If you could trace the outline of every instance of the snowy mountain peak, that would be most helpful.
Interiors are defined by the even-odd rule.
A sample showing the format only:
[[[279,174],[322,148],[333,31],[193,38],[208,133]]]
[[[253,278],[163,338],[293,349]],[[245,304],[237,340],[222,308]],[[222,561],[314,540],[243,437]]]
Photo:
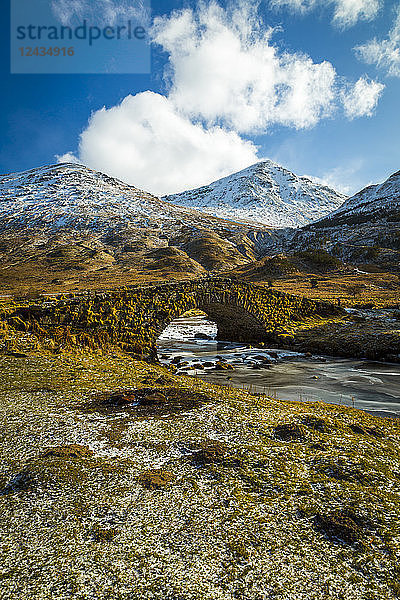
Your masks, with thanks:
[[[164,199],[178,206],[194,208],[222,218],[240,221],[255,222],[274,227],[300,227],[324,217],[336,209],[346,200],[345,196],[322,184],[317,183],[306,177],[300,177],[271,160],[265,160],[203,187],[173,195],[166,196]]]
[[[160,239],[179,235],[184,230],[193,230],[220,232],[224,235],[247,231],[251,235],[269,236],[267,228],[226,221],[192,209],[173,205],[155,196],[102,173],[90,169],[82,165],[64,163],[55,165],[45,166],[18,173],[13,173],[0,176],[0,232],[9,232],[42,230],[52,234],[61,231],[84,231],[104,234],[118,230],[125,229],[140,231],[144,234],[160,236]]]

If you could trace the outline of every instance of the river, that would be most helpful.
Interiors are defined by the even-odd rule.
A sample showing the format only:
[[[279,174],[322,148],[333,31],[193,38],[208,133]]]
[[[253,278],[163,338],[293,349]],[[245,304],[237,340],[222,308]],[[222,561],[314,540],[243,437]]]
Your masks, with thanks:
[[[366,360],[336,358],[325,356],[317,356],[307,357],[303,354],[277,348],[254,348],[247,345],[230,342],[217,342],[215,338],[217,331],[216,325],[203,316],[177,318],[163,333],[158,340],[158,355],[161,363],[168,364],[181,358],[177,371],[184,374],[196,376],[204,380],[242,388],[250,388],[252,392],[264,393],[284,400],[319,401],[350,406],[367,411],[376,415],[400,418],[400,365]],[[234,370],[216,370],[215,366],[217,362],[227,363],[233,366]]]

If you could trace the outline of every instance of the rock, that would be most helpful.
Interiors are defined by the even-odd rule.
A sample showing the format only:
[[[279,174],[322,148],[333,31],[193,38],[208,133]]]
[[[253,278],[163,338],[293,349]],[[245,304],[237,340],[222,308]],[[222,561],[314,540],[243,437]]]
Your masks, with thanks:
[[[210,336],[206,334],[202,333],[198,332],[200,333],[196,333],[194,336],[195,339],[207,340],[211,340],[214,339]]]
[[[308,352],[306,352],[305,354],[304,352],[304,357],[306,358],[310,358],[312,357],[312,353]]]
[[[203,364],[199,363],[195,363],[192,365],[192,369],[193,368],[197,370],[203,370],[204,368]]]
[[[117,392],[109,396],[109,397],[106,401],[108,404],[116,406],[123,406],[132,404],[137,402],[136,395],[136,390],[132,391],[122,392]]]
[[[138,478],[138,482],[144,487],[149,490],[153,490],[164,489],[168,487],[175,479],[175,475],[171,472],[160,469],[153,470],[147,470],[141,473]]]
[[[183,357],[181,356],[177,356],[173,358],[171,362],[171,365],[178,365],[183,359]]]
[[[219,371],[228,370],[234,370],[234,368],[231,364],[219,361],[220,362],[217,362],[215,366],[215,370]]]
[[[280,424],[274,428],[274,436],[279,439],[285,441],[300,441],[306,437],[306,432],[302,426],[298,424],[294,423],[288,423],[284,424]]]
[[[203,366],[206,367],[214,367],[214,364],[216,363],[209,361],[207,361],[203,363]]]
[[[270,356],[275,359],[278,359],[279,357],[278,353],[274,351],[270,351],[272,352],[268,352],[269,356]]]
[[[160,405],[164,404],[167,400],[165,396],[162,393],[158,392],[152,392],[152,393],[145,395],[141,398],[139,398],[139,401],[140,405],[145,406]]]

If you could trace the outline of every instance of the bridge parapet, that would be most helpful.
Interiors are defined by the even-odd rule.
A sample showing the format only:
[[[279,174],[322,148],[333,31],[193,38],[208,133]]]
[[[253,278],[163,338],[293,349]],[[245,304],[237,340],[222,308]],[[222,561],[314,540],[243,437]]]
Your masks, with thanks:
[[[81,293],[44,299],[38,303],[17,306],[7,319],[16,326],[24,327],[39,337],[52,340],[52,345],[59,349],[77,347],[108,349],[114,345],[125,351],[148,355],[154,355],[157,338],[171,321],[192,309],[204,310],[218,325],[218,339],[229,339],[233,341],[259,342],[271,341],[278,334],[295,324],[308,319],[339,315],[343,311],[332,305],[269,289],[261,286],[225,278],[204,278],[177,282],[128,287],[109,291]]]

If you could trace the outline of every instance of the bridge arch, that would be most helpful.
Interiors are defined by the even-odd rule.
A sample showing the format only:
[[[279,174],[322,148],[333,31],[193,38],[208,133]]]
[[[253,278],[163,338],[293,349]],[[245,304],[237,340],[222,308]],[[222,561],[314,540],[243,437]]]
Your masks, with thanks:
[[[261,341],[265,338],[266,334],[265,328],[262,321],[241,306],[214,302],[211,303],[200,300],[194,306],[183,311],[171,312],[166,319],[159,322],[156,329],[156,340],[164,332],[171,323],[182,316],[190,310],[195,309],[203,312],[217,327],[217,340],[228,340],[240,342],[248,342]]]

